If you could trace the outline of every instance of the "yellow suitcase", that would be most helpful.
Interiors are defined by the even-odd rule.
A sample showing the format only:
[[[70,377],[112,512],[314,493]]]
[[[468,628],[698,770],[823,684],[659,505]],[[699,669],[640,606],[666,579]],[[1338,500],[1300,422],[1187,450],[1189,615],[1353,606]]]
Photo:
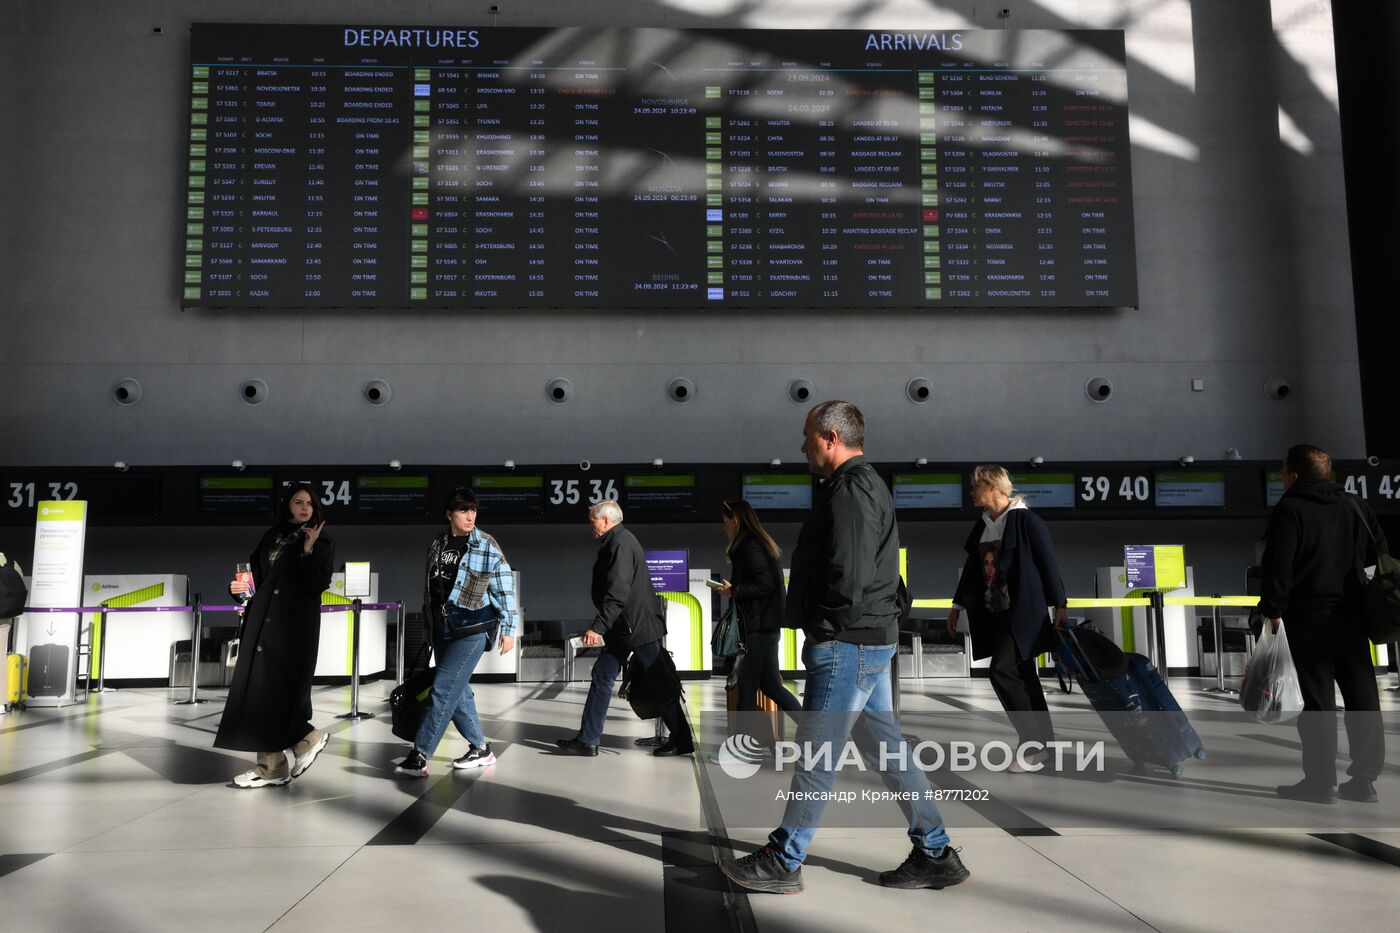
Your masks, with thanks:
[[[4,702],[6,709],[24,706],[24,702],[27,697],[28,677],[28,660],[23,654],[7,654],[6,659],[6,690]]]

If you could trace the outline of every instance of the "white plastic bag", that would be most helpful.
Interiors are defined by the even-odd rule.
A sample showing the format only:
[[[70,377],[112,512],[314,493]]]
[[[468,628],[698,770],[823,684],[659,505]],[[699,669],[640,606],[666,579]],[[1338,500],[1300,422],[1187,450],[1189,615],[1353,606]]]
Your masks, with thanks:
[[[1303,701],[1296,671],[1282,621],[1275,633],[1267,632],[1269,620],[1265,620],[1265,632],[1259,640],[1246,668],[1240,692],[1240,705],[1262,723],[1286,723],[1297,717],[1303,709]]]

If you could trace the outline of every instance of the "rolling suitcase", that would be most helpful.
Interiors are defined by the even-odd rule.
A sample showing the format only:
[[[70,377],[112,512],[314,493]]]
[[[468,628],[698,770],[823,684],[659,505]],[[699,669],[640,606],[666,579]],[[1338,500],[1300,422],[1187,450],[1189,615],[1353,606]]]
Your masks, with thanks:
[[[28,678],[28,664],[25,655],[12,653],[6,656],[6,691],[4,701],[4,705],[7,710],[17,707],[23,708],[27,696]]]
[[[1155,765],[1168,769],[1174,776],[1180,776],[1184,770],[1182,762],[1189,758],[1206,759],[1206,752],[1200,739],[1160,674],[1147,657],[1133,653],[1126,654],[1126,671],[1114,676],[1097,668],[1081,648],[1081,640],[1074,627],[1066,626],[1057,633],[1058,659],[1075,677],[1083,692],[1129,758],[1138,766]]]
[[[69,648],[63,645],[50,643],[33,647],[30,654],[30,670],[29,697],[63,696],[68,690],[69,685],[68,674]]]

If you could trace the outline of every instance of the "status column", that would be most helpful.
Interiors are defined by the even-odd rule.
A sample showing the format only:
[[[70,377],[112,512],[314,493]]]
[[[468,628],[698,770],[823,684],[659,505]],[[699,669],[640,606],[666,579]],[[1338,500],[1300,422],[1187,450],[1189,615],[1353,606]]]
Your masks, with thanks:
[[[937,148],[935,88],[935,73],[921,70],[918,74],[918,100],[920,159],[923,278],[925,300],[942,300]]]
[[[203,244],[205,211],[205,193],[207,160],[209,69],[206,65],[192,66],[192,97],[188,171],[187,214],[185,254],[182,298],[187,301],[199,301],[202,295]]]
[[[723,151],[722,116],[706,116],[705,121],[705,171],[707,300],[723,300],[725,282],[723,248],[724,220],[723,195]],[[717,99],[721,90],[717,87],[706,87],[706,99]]]
[[[411,199],[410,282],[409,301],[425,301],[428,296],[428,270],[430,140],[432,73],[430,69],[416,68],[414,72],[413,97],[413,134],[412,161],[413,169]]]

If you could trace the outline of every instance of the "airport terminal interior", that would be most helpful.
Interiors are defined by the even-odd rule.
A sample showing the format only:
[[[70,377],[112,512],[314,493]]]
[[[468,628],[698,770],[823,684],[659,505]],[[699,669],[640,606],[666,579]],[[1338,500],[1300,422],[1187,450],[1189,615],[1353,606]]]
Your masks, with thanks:
[[[1261,617],[1276,537],[1302,482],[1336,483],[1367,527],[1400,541],[1400,458],[1392,262],[1400,247],[1400,6],[1329,0],[608,0],[446,4],[408,0],[5,0],[0,13],[0,507],[0,637],[6,653],[0,732],[0,931],[306,931],[483,926],[493,930],[832,931],[852,928],[1159,931],[1385,929],[1400,915],[1400,642],[1376,634],[1352,661],[1381,697],[1370,719],[1312,711],[1286,682],[1288,650]],[[786,579],[837,487],[806,418],[825,400],[847,400],[863,412],[865,472],[887,490],[908,597],[892,662],[872,682],[888,690],[922,802],[935,802],[968,879],[939,889],[893,889],[880,878],[912,854],[888,759],[844,758],[794,897],[746,889],[728,861],[762,850],[812,763],[795,741],[810,712],[737,718],[721,634],[736,604],[718,591],[740,572],[729,538],[741,499],[771,535]],[[1025,760],[973,617],[947,628],[957,591],[996,601],[1013,548],[984,531],[985,465],[997,463],[1047,535],[1039,587],[1063,591],[1067,630],[1016,655],[1043,688],[1057,744],[1045,760]],[[612,502],[641,546],[693,750],[614,684],[596,755],[575,746],[598,653],[583,636],[596,620]],[[325,575],[299,662],[323,744],[256,759],[219,738],[271,692],[238,686],[278,655],[281,582],[244,598],[230,585],[296,559],[282,511],[299,494],[323,526],[288,512]],[[427,615],[451,607],[519,622],[511,651],[483,653],[470,683],[493,761],[485,765],[453,724],[416,777],[409,766]],[[1374,792],[1288,793],[1303,775],[1303,734],[1336,736],[1339,782],[1377,720],[1387,744]],[[820,620],[788,618],[772,646],[787,690],[804,698]],[[439,536],[465,489],[485,544],[444,589]],[[1331,454],[1311,480],[1284,454],[1302,443]]]

